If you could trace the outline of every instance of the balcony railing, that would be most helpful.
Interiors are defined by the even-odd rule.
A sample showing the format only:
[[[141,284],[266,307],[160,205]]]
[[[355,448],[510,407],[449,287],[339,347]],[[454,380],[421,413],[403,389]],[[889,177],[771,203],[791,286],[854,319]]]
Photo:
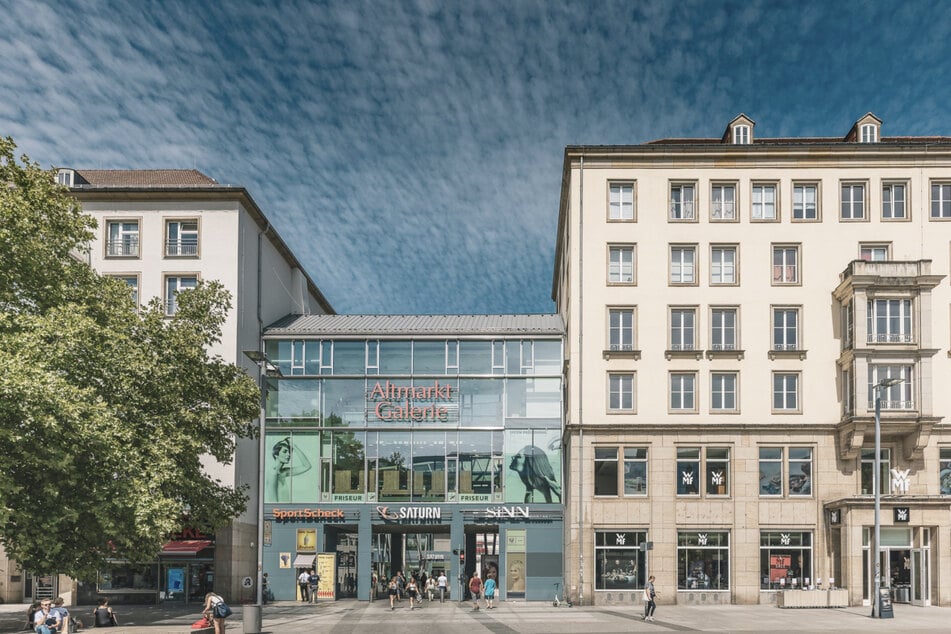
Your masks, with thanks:
[[[107,240],[106,251],[108,257],[137,257],[139,254],[139,243],[138,238],[124,238],[120,240]]]
[[[629,343],[620,344],[612,343],[609,349],[612,351],[633,351],[633,345]]]
[[[912,334],[908,333],[869,333],[867,336],[867,343],[913,343],[914,339]]]
[[[671,350],[689,350],[691,351],[695,349],[695,345],[692,343],[675,343],[671,345]]]
[[[736,349],[734,343],[718,343],[720,344],[714,343],[711,348],[713,350],[725,350],[730,351]]]
[[[196,256],[198,253],[198,241],[193,239],[191,240],[170,240],[166,242],[166,256]]]
[[[775,343],[772,350],[781,351],[794,350],[798,350],[799,348],[798,344],[794,343]]]
[[[880,400],[880,406],[882,410],[901,411],[911,411],[915,410],[915,405],[914,401],[910,400],[905,401],[901,400],[894,401],[890,400]],[[874,411],[875,407],[875,403],[874,400],[869,402],[868,407],[868,411]]]

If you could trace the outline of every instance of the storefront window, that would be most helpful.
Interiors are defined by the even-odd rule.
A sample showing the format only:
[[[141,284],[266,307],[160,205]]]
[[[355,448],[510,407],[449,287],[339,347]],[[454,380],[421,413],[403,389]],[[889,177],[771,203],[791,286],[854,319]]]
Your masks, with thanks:
[[[380,374],[403,375],[410,375],[412,366],[412,345],[410,341],[398,341],[384,340],[379,342]]]
[[[379,448],[378,477],[379,500],[387,502],[410,501],[410,476],[411,442],[409,434],[380,433],[378,441]]]
[[[549,424],[556,425],[560,422],[561,408],[561,392],[559,379],[506,379],[506,423],[516,420],[536,424]]]
[[[107,568],[99,572],[98,585],[99,591],[109,591],[114,592],[135,590],[140,591],[158,591],[158,564],[134,564],[122,562],[117,562],[112,564]]]
[[[324,426],[364,426],[365,422],[367,401],[366,396],[366,379],[325,379],[323,383],[323,394],[322,421]]]
[[[459,368],[460,374],[477,375],[488,375],[492,373],[492,343],[488,341],[460,341],[459,350]]]
[[[332,374],[337,375],[364,375],[366,359],[366,345],[364,341],[334,341],[332,346],[333,354],[331,364]],[[322,357],[322,366],[327,365],[327,359]]]
[[[729,590],[729,531],[679,531],[678,536],[678,590]]]
[[[445,500],[445,489],[446,475],[445,470],[446,436],[445,432],[413,432],[413,501],[440,502]]]
[[[296,379],[282,379],[268,378],[267,382],[266,415],[268,419],[279,419],[274,423],[281,424],[292,424],[295,420],[306,425],[313,425],[319,422],[320,380]]]
[[[812,573],[812,534],[807,532],[787,531],[761,531],[761,590],[772,590],[794,588],[801,588],[815,582]]]
[[[471,496],[490,496],[492,492],[493,467],[492,458],[492,432],[464,432],[459,434],[458,443],[458,491],[461,501],[476,501]],[[489,497],[479,497],[487,501]]]
[[[541,375],[553,375],[560,376],[562,369],[562,354],[560,341],[552,341],[540,340],[534,342],[534,373],[536,376]]]
[[[700,469],[700,448],[677,448],[677,495],[699,495]]]
[[[783,492],[783,449],[780,447],[764,447],[759,449],[759,494],[762,496],[782,496]]]
[[[459,379],[460,422],[464,426],[501,426],[503,419],[503,403],[504,379]]]
[[[413,345],[413,373],[416,375],[446,375],[446,341],[415,341]]]
[[[939,491],[941,495],[951,495],[951,448],[940,448],[939,480]]]
[[[646,542],[647,532],[595,531],[596,540],[595,547],[596,567],[595,590],[635,590],[644,588],[646,564],[646,555],[640,549],[641,543]]]
[[[624,448],[624,495],[644,496],[647,495],[647,460],[648,452],[647,448]]]
[[[338,431],[333,432],[334,455],[333,460],[333,490],[334,500],[345,501],[362,501],[365,485],[365,432]],[[352,496],[359,496],[358,500]]]
[[[791,496],[811,496],[812,492],[812,449],[804,447],[789,447],[789,492]]]

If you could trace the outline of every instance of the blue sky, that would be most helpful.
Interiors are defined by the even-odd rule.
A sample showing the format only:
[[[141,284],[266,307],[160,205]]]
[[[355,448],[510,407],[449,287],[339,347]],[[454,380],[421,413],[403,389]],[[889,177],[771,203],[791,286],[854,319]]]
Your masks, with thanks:
[[[0,0],[0,131],[40,164],[102,169],[197,168],[222,183],[246,186],[339,313],[479,313],[552,312],[550,288],[564,146],[580,144],[636,144],[664,136],[720,136],[728,121],[742,111],[756,120],[759,137],[797,135],[840,136],[867,110],[884,119],[883,135],[951,135],[951,2],[714,2],[570,2],[491,1],[201,2]]]

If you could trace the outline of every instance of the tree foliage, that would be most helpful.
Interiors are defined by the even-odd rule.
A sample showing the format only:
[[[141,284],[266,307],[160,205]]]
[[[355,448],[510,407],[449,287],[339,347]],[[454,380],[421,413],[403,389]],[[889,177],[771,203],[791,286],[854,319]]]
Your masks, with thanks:
[[[87,578],[109,558],[151,561],[170,534],[181,528],[184,515],[191,526],[211,530],[226,524],[246,507],[245,492],[211,479],[201,467],[204,455],[229,464],[237,437],[254,436],[259,394],[256,383],[240,369],[207,351],[221,338],[221,327],[231,306],[229,293],[218,283],[207,283],[179,295],[177,313],[168,319],[158,298],[137,310],[124,283],[95,273],[76,256],[87,250],[95,223],[53,176],[24,156],[17,162],[12,138],[0,139],[0,303],[0,539],[8,554],[28,570]]]

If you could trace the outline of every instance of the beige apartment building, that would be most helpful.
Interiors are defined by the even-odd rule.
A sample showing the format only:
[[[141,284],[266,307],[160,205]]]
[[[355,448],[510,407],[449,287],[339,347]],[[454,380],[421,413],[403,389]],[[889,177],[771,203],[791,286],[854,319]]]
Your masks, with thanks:
[[[566,324],[566,443],[565,576],[570,594],[589,604],[640,604],[645,577],[655,574],[659,603],[700,604],[846,600],[850,605],[869,604],[874,585],[873,529],[876,396],[881,410],[881,582],[895,602],[951,606],[951,391],[941,387],[951,372],[951,262],[951,137],[883,137],[883,122],[869,112],[841,136],[822,138],[758,138],[752,120],[742,114],[729,123],[721,138],[665,139],[640,145],[570,146],[565,152],[552,297]]]

